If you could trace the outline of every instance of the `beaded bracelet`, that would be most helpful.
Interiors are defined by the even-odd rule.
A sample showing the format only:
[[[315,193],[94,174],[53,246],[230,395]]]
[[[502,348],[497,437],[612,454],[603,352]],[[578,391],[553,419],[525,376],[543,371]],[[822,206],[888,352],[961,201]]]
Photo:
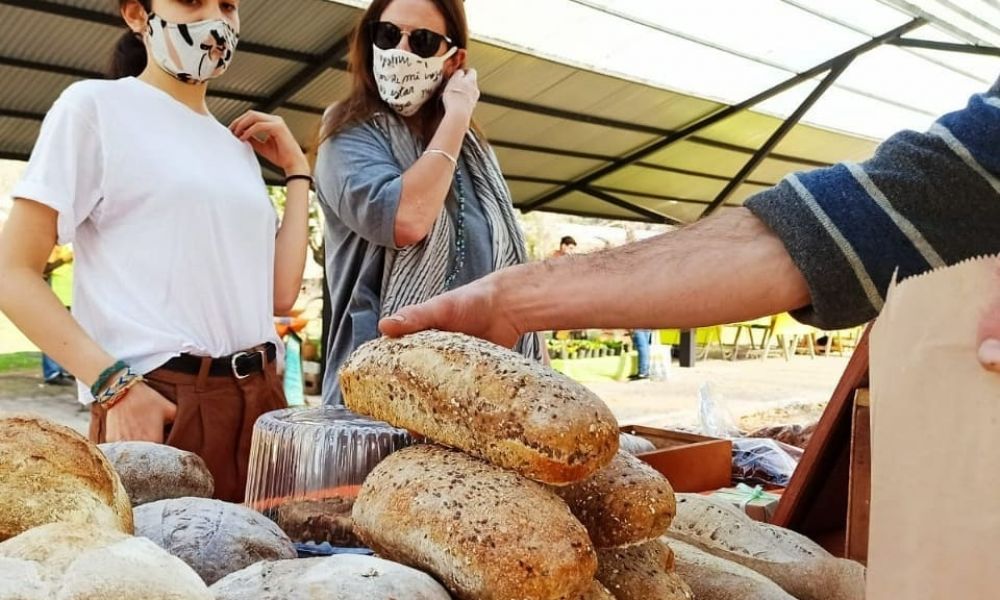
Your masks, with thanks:
[[[124,391],[136,383],[141,377],[133,372],[127,367],[126,370],[122,373],[97,395],[95,396],[95,400],[98,405],[104,405],[115,398]]]
[[[116,405],[127,396],[128,392],[136,385],[144,381],[144,378],[140,375],[135,375],[132,379],[128,380],[126,384],[112,397],[109,400],[99,403],[105,410],[109,410]]]
[[[128,370],[128,365],[123,361],[119,360],[111,366],[104,370],[90,388],[91,394],[96,398],[100,393],[100,391],[106,387],[113,376],[123,371]]]

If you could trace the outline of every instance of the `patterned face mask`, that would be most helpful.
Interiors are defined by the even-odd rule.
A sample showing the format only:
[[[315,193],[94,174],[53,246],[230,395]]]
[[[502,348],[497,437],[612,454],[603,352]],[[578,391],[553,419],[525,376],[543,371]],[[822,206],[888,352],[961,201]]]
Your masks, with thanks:
[[[182,82],[191,83],[202,83],[222,75],[231,63],[240,35],[226,21],[218,19],[185,24],[171,23],[154,14],[150,14],[146,34],[147,44],[154,60],[162,69]]]
[[[431,97],[440,85],[443,75],[445,61],[457,52],[457,47],[452,47],[445,55],[438,57],[424,58],[401,49],[384,50],[374,45],[373,70],[380,97],[403,117],[413,116]]]

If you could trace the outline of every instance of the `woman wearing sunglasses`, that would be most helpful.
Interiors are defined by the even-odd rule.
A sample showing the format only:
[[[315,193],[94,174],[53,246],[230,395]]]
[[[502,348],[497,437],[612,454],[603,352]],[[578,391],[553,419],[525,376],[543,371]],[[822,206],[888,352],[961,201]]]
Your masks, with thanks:
[[[327,217],[326,252],[333,320],[328,346],[324,392],[326,403],[340,403],[337,369],[355,347],[378,336],[378,318],[480,278],[496,270],[525,261],[524,241],[495,155],[471,119],[479,96],[475,70],[465,68],[469,34],[462,0],[374,0],[354,32],[350,56],[352,88],[347,98],[327,111],[322,128],[316,168],[318,195]],[[517,348],[527,356],[540,360],[540,347],[536,335],[522,336]]]
[[[205,100],[208,82],[226,72],[239,42],[239,0],[118,0],[127,28],[115,51],[111,80],[79,81],[65,90],[47,115],[23,180],[12,193],[16,200],[0,241],[0,307],[43,351],[72,372],[81,384],[81,400],[92,405],[91,439],[96,442],[126,440],[163,442],[201,455],[214,477],[216,497],[232,501],[243,499],[253,423],[260,414],[286,405],[275,371],[277,339],[272,316],[291,307],[298,294],[306,256],[309,164],[287,126],[279,118],[250,111],[224,127],[210,113]],[[76,271],[73,316],[67,313],[41,276],[55,241],[74,244]],[[285,171],[288,189],[286,210],[279,228],[254,151]]]

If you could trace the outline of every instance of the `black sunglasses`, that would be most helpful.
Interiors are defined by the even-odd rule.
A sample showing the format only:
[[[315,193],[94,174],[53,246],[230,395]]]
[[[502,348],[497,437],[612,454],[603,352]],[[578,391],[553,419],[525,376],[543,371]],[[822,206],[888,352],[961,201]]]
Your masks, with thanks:
[[[453,44],[452,40],[448,37],[427,29],[416,29],[406,33],[392,22],[382,21],[370,23],[371,37],[374,45],[381,49],[386,50],[392,49],[398,46],[404,35],[409,36],[409,46],[413,53],[423,58],[429,58],[436,55],[443,42],[447,43],[449,47]]]

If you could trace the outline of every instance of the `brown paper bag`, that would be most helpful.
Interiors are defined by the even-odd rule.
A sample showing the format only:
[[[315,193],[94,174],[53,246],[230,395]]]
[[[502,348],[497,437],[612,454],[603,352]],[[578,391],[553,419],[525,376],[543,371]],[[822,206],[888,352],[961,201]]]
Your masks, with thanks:
[[[983,600],[1000,598],[1000,375],[983,370],[977,361],[977,330],[979,318],[1000,293],[997,258],[975,260],[908,280],[891,289],[885,307],[871,334],[872,493],[868,590],[868,600]]]

